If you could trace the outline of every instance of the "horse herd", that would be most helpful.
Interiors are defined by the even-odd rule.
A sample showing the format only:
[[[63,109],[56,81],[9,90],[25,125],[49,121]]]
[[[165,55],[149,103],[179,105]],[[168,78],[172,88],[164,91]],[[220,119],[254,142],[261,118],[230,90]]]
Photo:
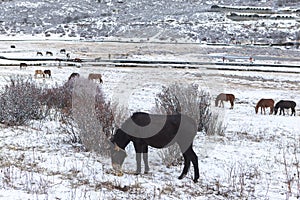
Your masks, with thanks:
[[[47,69],[45,70],[35,70],[34,77],[36,78],[41,77],[46,78],[44,77],[48,76],[48,78],[52,78],[51,74],[51,70]],[[20,70],[25,69],[28,67],[27,63],[20,63]]]
[[[282,100],[278,101],[275,105],[275,101],[272,99],[265,99],[263,98],[258,101],[255,107],[255,111],[257,115],[258,112],[260,107],[261,111],[261,114],[266,114],[266,108],[270,108],[270,113],[268,114],[277,114],[279,109],[279,115],[285,115],[285,109],[291,109],[291,117],[292,115],[296,116],[296,112],[295,108],[296,106],[296,102],[291,100]],[[220,106],[224,107],[224,101],[229,101],[231,105],[231,107],[229,108],[233,109],[235,98],[236,97],[232,94],[228,94],[222,93],[216,97],[215,103],[215,107]]]
[[[88,80],[95,80],[97,81],[98,79],[99,83],[103,83],[102,76],[101,74],[95,73],[90,73],[88,76]],[[68,79],[69,81],[75,78],[79,78],[80,76],[80,74],[75,72],[71,74]]]
[[[51,70],[47,69],[46,70],[42,70],[38,69],[39,70],[35,70],[34,75],[35,78],[52,78],[52,74]],[[100,82],[98,83],[103,83],[102,75],[98,73],[91,73],[88,75],[88,79],[91,80],[95,80]],[[71,80],[73,78],[80,77],[79,73],[73,73],[69,76],[68,80]],[[24,69],[27,68],[28,65],[25,63],[20,63],[20,69]]]

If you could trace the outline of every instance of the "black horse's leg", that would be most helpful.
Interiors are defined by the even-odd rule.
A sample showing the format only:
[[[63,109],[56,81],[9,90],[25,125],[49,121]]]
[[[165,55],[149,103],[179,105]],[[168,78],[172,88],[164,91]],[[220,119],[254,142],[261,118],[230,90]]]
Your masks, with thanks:
[[[143,146],[143,158],[145,169],[145,173],[146,175],[149,171],[148,156],[148,145],[144,145],[146,146]]]
[[[187,152],[183,153],[184,161],[184,166],[183,170],[181,174],[178,178],[178,179],[182,179],[187,175],[190,165],[190,160],[186,153]]]
[[[295,113],[295,108],[291,108],[292,111],[291,116],[294,116],[292,115],[296,116]]]
[[[136,153],[136,161],[137,167],[135,175],[136,173],[136,175],[141,173],[141,154],[143,153]]]
[[[141,158],[142,150],[142,146],[136,143],[134,143],[134,147],[136,152],[136,163],[137,167],[135,175],[136,174],[140,174],[141,172]]]
[[[184,163],[185,165],[184,169],[179,179],[183,178],[188,172],[190,165],[190,160],[193,164],[194,168],[194,177],[193,181],[196,183],[198,180],[200,176],[199,173],[198,158],[196,154],[192,148],[192,145],[191,145],[184,154],[185,161],[188,160],[188,161],[187,165],[186,162]]]
[[[192,148],[191,146],[191,160],[193,164],[194,168],[194,177],[193,181],[196,183],[198,180],[200,175],[199,174],[198,158],[196,154]]]
[[[280,108],[280,115],[282,111],[284,117],[285,114],[284,109],[285,108]]]

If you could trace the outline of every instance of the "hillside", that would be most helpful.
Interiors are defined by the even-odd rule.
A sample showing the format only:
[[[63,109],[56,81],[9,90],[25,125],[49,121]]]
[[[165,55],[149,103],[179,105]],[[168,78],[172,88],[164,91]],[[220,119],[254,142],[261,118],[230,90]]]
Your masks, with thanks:
[[[223,12],[212,12],[211,6],[220,4],[230,6],[252,6],[269,7],[274,10],[299,8],[300,2],[294,1],[286,1],[285,5],[277,1],[245,1],[239,0],[235,1],[227,0],[218,1],[176,0],[151,1],[143,0],[136,1],[120,0],[86,0],[82,1],[68,0],[45,0],[41,1],[33,0],[25,1],[2,1],[0,9],[0,34],[8,36],[20,35],[24,34],[33,36],[40,35],[50,38],[55,35],[62,38],[69,37],[87,40],[93,40],[117,38],[139,38],[142,40],[150,40],[176,42],[184,41],[218,43],[245,43],[249,44],[254,43],[261,43],[265,44],[276,43],[299,40],[299,22],[292,20],[269,20],[233,21],[226,17],[229,11]]]

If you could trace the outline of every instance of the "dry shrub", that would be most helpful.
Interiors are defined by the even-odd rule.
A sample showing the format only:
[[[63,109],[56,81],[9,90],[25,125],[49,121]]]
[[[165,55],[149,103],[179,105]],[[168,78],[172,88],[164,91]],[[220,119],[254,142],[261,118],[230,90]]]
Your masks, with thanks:
[[[174,84],[167,87],[163,87],[161,93],[158,94],[156,100],[156,108],[159,113],[172,114],[180,113],[191,117],[197,122],[198,126],[198,131],[202,131],[209,135],[216,135],[214,134],[223,135],[224,133],[224,128],[220,122],[219,115],[213,115],[211,109],[211,97],[208,92],[199,89],[199,86],[194,84],[188,85],[184,85]],[[160,151],[160,156],[164,162],[167,166],[180,164],[179,154],[181,155],[180,149],[176,146],[171,146]]]
[[[160,150],[159,155],[161,158],[164,164],[168,167],[174,166],[181,165],[182,161],[183,161],[182,157],[181,153],[182,154],[180,149],[178,145],[176,143],[164,149]]]
[[[163,87],[161,93],[158,94],[156,100],[156,108],[160,113],[173,114],[179,113],[184,114],[192,118],[197,122],[198,126],[198,131],[206,131],[209,125],[209,121],[211,118],[211,112],[210,108],[211,104],[211,98],[208,92],[203,90],[199,90],[199,86],[194,84],[186,85],[173,84],[167,87]]]
[[[13,76],[15,77],[10,77],[9,84],[3,87],[3,91],[0,95],[0,104],[1,108],[0,113],[0,117],[1,123],[8,125],[23,125],[27,124],[31,120],[37,120],[45,118],[49,113],[47,107],[44,107],[46,103],[42,97],[45,90],[40,87],[39,88],[35,82],[29,77]]]
[[[80,140],[84,146],[88,151],[94,151],[99,153],[103,155],[109,155],[107,143],[107,139],[111,136],[121,115],[115,115],[117,107],[112,105],[111,102],[106,101],[102,89],[98,85],[86,79],[76,79],[74,86],[72,98],[72,117],[76,125],[78,132]]]
[[[70,80],[60,87],[54,88],[48,91],[49,106],[58,110],[60,110],[61,114],[62,125],[61,127],[62,131],[70,135],[70,142],[83,144],[85,150],[99,153],[105,156],[109,153],[107,144],[107,140],[113,133],[117,124],[124,120],[125,117],[124,110],[120,109],[117,104],[113,104],[105,99],[105,96],[100,86],[87,79],[81,78],[75,78]]]
[[[58,86],[45,90],[43,94],[43,101],[47,103],[45,104],[50,108],[60,111],[62,111],[62,109],[65,114],[70,114],[72,106],[72,97],[74,85],[74,81],[73,80],[69,80],[71,81],[68,81],[64,84],[62,86]]]
[[[211,117],[208,124],[207,129],[205,133],[210,136],[224,136],[225,134],[226,127],[224,125],[222,119],[223,119],[220,113],[213,113],[211,116]]]

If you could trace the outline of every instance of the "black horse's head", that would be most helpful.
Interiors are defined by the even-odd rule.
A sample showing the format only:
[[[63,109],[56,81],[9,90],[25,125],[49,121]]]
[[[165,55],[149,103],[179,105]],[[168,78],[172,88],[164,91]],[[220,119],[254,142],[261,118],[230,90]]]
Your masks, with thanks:
[[[127,134],[120,129],[119,128],[116,132],[116,133],[109,141],[111,154],[112,166],[115,171],[123,173],[121,171],[122,166],[127,155],[125,149],[125,148],[129,142],[128,137],[127,139]]]
[[[276,115],[278,111],[278,107],[274,107],[274,115]]]

